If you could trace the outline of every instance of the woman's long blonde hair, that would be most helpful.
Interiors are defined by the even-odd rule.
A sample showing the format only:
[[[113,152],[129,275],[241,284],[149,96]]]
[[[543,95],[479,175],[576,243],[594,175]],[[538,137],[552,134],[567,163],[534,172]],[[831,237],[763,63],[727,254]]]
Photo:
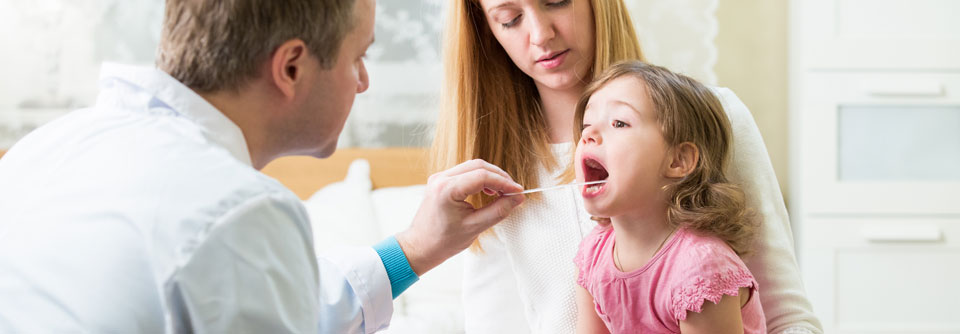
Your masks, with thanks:
[[[443,59],[444,67],[444,81],[440,112],[431,152],[431,165],[433,172],[444,170],[464,161],[479,158],[501,167],[520,184],[527,188],[538,187],[537,170],[542,165],[552,169],[559,166],[549,150],[547,124],[541,109],[539,94],[533,80],[516,66],[496,39],[487,23],[479,0],[457,0],[450,3],[446,23]],[[623,0],[590,0],[594,15],[595,39],[594,64],[584,82],[591,82],[595,73],[600,73],[621,60],[643,59],[641,49]],[[489,197],[475,195],[467,200],[477,206],[491,201]]]

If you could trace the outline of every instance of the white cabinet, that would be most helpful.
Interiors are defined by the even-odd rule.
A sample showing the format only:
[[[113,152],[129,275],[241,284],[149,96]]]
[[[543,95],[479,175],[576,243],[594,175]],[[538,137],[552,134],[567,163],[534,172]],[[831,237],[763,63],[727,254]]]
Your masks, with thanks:
[[[814,72],[803,75],[804,92],[797,106],[801,138],[800,147],[803,159],[799,166],[803,192],[800,196],[807,214],[960,214],[960,98],[960,74],[920,73],[870,73]]]
[[[814,303],[815,310],[828,333],[960,333],[960,287],[960,219],[868,218],[809,218],[804,220],[805,229],[808,233],[804,265],[805,279],[809,288],[808,295]]]
[[[800,37],[805,46],[800,55],[810,68],[853,69],[934,69],[939,70],[960,69],[960,1],[954,0],[803,0],[803,4],[797,7],[797,13],[802,22]]]
[[[792,190],[791,213],[798,235],[799,257],[807,293],[827,333],[960,333],[960,222],[960,18],[960,0],[793,0],[791,4],[791,160]]]

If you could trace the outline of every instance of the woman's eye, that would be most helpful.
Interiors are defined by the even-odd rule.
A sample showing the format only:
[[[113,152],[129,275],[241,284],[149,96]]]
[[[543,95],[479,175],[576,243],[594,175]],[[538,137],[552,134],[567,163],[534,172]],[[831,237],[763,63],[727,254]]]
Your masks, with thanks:
[[[501,23],[501,25],[505,28],[510,28],[515,26],[518,22],[520,18],[520,14],[510,21],[505,23]]]
[[[548,1],[547,6],[552,7],[562,7],[567,5],[571,3],[572,0],[563,0],[554,2],[549,2]]]
[[[581,132],[587,129],[590,125],[591,124],[583,124],[581,127]]]
[[[614,128],[621,128],[629,126],[630,125],[622,121],[616,120],[612,124]]]

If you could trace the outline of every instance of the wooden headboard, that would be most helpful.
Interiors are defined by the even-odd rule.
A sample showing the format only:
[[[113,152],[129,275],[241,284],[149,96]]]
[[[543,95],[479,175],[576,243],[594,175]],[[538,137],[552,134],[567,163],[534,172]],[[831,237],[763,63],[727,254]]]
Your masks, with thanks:
[[[378,188],[424,184],[428,176],[428,157],[427,150],[422,148],[398,148],[364,149],[351,148],[353,149],[338,149],[331,157],[324,159],[319,159],[301,156],[280,158],[267,165],[262,172],[278,180],[298,195],[301,199],[305,199],[327,184],[343,180],[345,176],[350,163],[357,159],[366,159],[370,164],[370,171],[373,187]]]
[[[368,160],[371,167],[371,179],[374,188],[378,188],[424,184],[428,176],[428,157],[426,149],[420,148],[383,148],[381,149],[339,149],[330,157],[326,159],[318,159],[311,157],[286,157],[278,159],[267,165],[262,172],[278,180],[295,193],[302,199],[306,199],[321,188],[331,183],[343,180],[351,161],[362,158]],[[5,152],[0,149],[0,158]]]

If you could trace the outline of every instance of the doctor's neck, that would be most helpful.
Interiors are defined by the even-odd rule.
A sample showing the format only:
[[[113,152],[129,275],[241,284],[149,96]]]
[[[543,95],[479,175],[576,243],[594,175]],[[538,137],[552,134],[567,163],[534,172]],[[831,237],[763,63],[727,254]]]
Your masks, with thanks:
[[[251,84],[234,90],[225,90],[214,92],[196,92],[239,127],[243,135],[252,165],[255,169],[260,170],[270,162],[282,155],[286,138],[275,131],[278,125],[277,114],[283,113],[272,100],[265,92],[270,90],[255,90],[256,80],[251,80]]]

